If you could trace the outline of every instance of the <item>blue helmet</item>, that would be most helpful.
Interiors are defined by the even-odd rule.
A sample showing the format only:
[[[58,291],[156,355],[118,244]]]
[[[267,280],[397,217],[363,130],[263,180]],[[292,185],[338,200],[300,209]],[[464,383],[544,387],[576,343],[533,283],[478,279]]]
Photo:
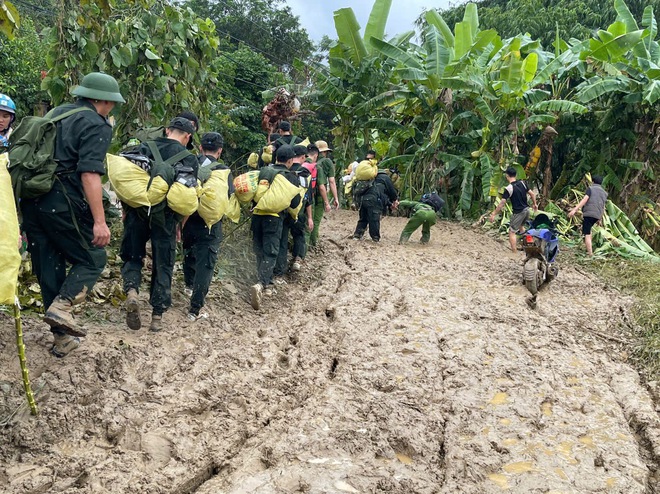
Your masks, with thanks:
[[[4,94],[0,94],[0,110],[6,111],[14,115],[15,115],[16,111],[16,106],[12,99],[6,95]]]

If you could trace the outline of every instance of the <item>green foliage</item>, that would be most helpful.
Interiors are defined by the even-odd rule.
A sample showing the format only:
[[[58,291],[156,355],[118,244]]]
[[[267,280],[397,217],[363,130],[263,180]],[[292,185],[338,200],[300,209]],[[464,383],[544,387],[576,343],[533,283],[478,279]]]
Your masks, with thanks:
[[[76,84],[87,71],[103,71],[112,75],[119,81],[121,90],[127,102],[116,109],[117,127],[116,136],[129,136],[139,126],[164,123],[166,119],[182,109],[192,109],[204,118],[208,113],[209,86],[216,82],[216,75],[210,66],[219,44],[213,23],[199,18],[191,10],[163,4],[155,0],[142,0],[141,4],[127,1],[112,8],[111,4],[62,0],[61,13],[57,26],[49,30],[48,38],[50,46],[47,56],[47,62],[50,70],[42,85],[49,92],[54,103],[58,104],[64,100],[67,89]]]
[[[3,55],[0,59],[0,92],[7,94],[12,98],[17,105],[17,115],[19,119],[23,116],[33,114],[37,105],[46,98],[46,94],[40,88],[42,71],[46,70],[45,54],[47,45],[39,36],[35,30],[34,24],[30,18],[24,16],[20,27],[15,38],[11,41],[0,36],[0,51]]]
[[[12,3],[7,0],[0,0],[0,30],[9,40],[13,39],[20,26],[20,17],[18,11]]]

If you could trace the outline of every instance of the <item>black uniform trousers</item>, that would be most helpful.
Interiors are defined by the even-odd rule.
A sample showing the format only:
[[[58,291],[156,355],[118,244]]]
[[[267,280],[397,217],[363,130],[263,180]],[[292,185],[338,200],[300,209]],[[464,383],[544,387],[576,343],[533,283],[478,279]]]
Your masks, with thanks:
[[[353,237],[362,238],[368,226],[370,237],[376,241],[380,240],[380,222],[382,210],[382,204],[377,195],[373,194],[364,194],[359,211],[359,219]]]
[[[121,271],[125,293],[132,289],[139,292],[142,276],[143,261],[146,255],[146,242],[151,239],[152,251],[152,271],[150,291],[150,303],[154,314],[161,315],[171,306],[171,288],[173,271],[176,254],[176,227],[180,220],[179,216],[170,209],[165,207],[149,214],[146,208],[134,208],[124,205],[125,216],[124,221],[124,233],[120,250],[120,254],[123,264]]]
[[[222,221],[218,222],[209,229],[202,219],[198,214],[194,214],[187,221],[183,229],[182,237],[184,250],[183,269],[185,285],[193,290],[190,303],[190,312],[197,316],[204,305],[206,296],[213,278],[215,267],[218,257],[219,249],[222,238]]]
[[[257,260],[257,271],[259,282],[264,286],[271,284],[280,249],[283,225],[283,215],[274,216],[268,215],[261,215],[253,214],[251,226],[253,237],[253,247]]]
[[[307,216],[305,206],[299,211],[298,219],[291,226],[291,233],[293,240],[292,254],[294,258],[298,257],[302,259],[305,258],[307,249],[306,244],[306,237],[308,217]]]
[[[23,219],[22,227],[26,234],[34,272],[40,285],[44,307],[47,309],[58,295],[65,299],[72,301],[78,296],[91,290],[105,267],[107,258],[105,249],[93,246],[93,217],[82,192],[67,184],[67,178],[57,179],[51,191],[37,199],[22,199],[20,205]],[[67,263],[72,266],[67,274]]]

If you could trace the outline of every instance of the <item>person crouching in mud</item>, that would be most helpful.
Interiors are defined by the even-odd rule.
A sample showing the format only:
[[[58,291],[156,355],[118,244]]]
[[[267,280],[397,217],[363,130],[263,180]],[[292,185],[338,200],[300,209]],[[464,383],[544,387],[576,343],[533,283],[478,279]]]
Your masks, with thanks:
[[[422,225],[422,236],[420,242],[426,245],[430,239],[430,228],[437,222],[437,217],[444,205],[444,200],[436,193],[424,194],[419,202],[403,200],[399,202],[399,209],[410,210],[410,218],[403,230],[400,236],[399,243],[402,244],[408,242],[412,234]]]

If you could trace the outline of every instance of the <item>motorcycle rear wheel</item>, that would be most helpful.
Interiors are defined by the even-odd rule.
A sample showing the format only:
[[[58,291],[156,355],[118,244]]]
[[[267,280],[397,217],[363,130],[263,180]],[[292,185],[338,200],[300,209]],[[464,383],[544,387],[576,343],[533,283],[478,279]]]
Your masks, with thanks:
[[[524,265],[524,270],[523,274],[525,282],[525,286],[532,295],[536,295],[538,291],[539,285],[538,281],[539,261],[537,258],[529,258]]]

